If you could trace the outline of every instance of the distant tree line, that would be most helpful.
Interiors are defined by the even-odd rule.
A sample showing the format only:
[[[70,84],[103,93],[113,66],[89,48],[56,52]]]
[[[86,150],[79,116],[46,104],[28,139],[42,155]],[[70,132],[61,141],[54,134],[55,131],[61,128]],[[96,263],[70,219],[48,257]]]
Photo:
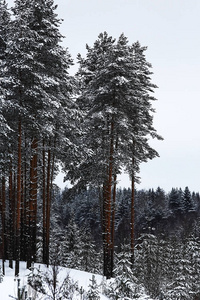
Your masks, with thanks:
[[[154,234],[157,238],[166,240],[174,237],[181,242],[186,239],[193,233],[200,239],[200,230],[198,227],[200,215],[200,198],[199,193],[191,192],[187,186],[183,191],[181,188],[172,188],[170,192],[166,193],[162,188],[158,187],[156,190],[152,189],[148,190],[135,190],[135,202],[134,206],[135,216],[135,247],[142,234]],[[66,227],[73,222],[79,230],[87,228],[89,231],[96,249],[100,251],[102,247],[101,238],[101,210],[97,191],[92,187],[75,195],[70,200],[68,197],[69,190],[67,188],[61,193],[58,191],[52,205],[52,228],[59,233],[61,230],[67,233]],[[115,252],[120,251],[121,247],[125,242],[131,244],[131,196],[132,192],[130,188],[126,189],[116,189],[116,208],[115,212],[116,216],[114,232],[115,236]]]
[[[155,190],[135,190],[135,202],[134,206],[135,216],[134,263],[132,259],[131,240],[131,189],[116,189],[116,219],[114,232],[115,236],[115,254],[113,276],[115,280],[111,286],[106,287],[109,299],[117,299],[119,295],[133,299],[141,293],[142,286],[147,294],[154,299],[176,300],[181,299],[200,299],[199,279],[200,273],[200,200],[199,193],[191,192],[187,186],[183,189],[173,188],[167,193],[159,187]],[[50,250],[52,261],[59,257],[61,265],[91,272],[103,274],[102,262],[103,254],[102,244],[101,211],[97,191],[93,188],[86,189],[69,199],[70,190],[66,188],[63,192],[55,191],[52,207],[52,227]]]

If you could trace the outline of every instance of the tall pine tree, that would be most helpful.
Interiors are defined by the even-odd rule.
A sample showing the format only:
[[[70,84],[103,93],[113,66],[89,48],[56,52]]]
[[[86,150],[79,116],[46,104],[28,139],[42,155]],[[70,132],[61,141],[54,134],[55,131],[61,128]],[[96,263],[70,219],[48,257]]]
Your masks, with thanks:
[[[112,240],[112,221],[114,218],[112,200],[112,186],[124,166],[129,173],[134,184],[135,176],[139,169],[139,163],[153,157],[158,156],[157,152],[148,145],[148,135],[152,137],[160,138],[153,127],[152,122],[153,118],[151,114],[153,110],[149,101],[154,99],[148,94],[155,86],[150,83],[150,73],[143,53],[144,49],[140,49],[140,44],[129,46],[127,38],[122,34],[117,42],[105,32],[100,34],[93,47],[87,46],[87,52],[85,60],[79,54],[78,59],[80,66],[77,76],[80,82],[80,95],[78,99],[79,105],[83,112],[84,118],[82,124],[84,131],[83,141],[86,148],[90,150],[89,154],[83,162],[75,165],[72,170],[72,178],[74,182],[83,183],[83,185],[91,184],[99,187],[99,192],[102,210],[103,246],[104,244],[104,274],[108,277],[112,277],[112,256],[114,244]]]

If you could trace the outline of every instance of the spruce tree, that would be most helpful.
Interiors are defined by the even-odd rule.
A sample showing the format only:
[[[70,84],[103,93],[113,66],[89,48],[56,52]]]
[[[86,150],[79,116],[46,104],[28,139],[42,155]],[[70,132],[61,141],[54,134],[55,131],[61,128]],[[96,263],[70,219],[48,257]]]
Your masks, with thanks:
[[[133,274],[133,272],[131,266],[131,257],[130,246],[124,245],[122,245],[122,248],[120,253],[118,253],[116,259],[117,259],[116,266],[114,270],[115,278],[115,280],[113,288],[114,299],[132,299],[137,297],[137,290],[136,283],[137,281]]]
[[[98,286],[96,282],[95,276],[93,275],[92,274],[92,279],[90,279],[89,289],[87,293],[86,299],[89,300],[100,300],[100,294],[99,296]]]
[[[194,210],[194,205],[192,197],[191,192],[190,192],[188,187],[187,186],[183,192],[182,200],[183,204],[183,211],[186,212],[190,212]]]
[[[182,199],[182,195],[178,189],[172,188],[171,192],[169,194],[169,209],[173,210],[172,211],[172,212],[176,213],[180,212],[179,213],[183,210]]]

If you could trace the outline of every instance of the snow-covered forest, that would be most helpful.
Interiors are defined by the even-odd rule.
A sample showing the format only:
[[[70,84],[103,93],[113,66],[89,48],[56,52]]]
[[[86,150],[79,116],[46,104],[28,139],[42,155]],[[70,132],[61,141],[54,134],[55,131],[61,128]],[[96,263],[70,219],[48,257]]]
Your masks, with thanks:
[[[188,187],[183,190],[174,188],[167,195],[160,187],[155,191],[136,190],[135,183],[139,181],[140,164],[160,155],[151,147],[150,139],[162,140],[153,125],[153,116],[155,112],[152,103],[156,100],[153,95],[156,86],[151,80],[152,68],[145,56],[146,47],[137,42],[130,43],[124,33],[115,39],[106,32],[100,33],[93,45],[86,45],[86,56],[77,55],[78,72],[74,75],[70,75],[70,68],[74,63],[68,50],[61,46],[63,37],[59,30],[60,22],[53,0],[14,0],[14,6],[9,10],[5,0],[0,0],[0,199],[1,225],[0,253],[2,260],[2,276],[8,268],[14,268],[15,277],[20,274],[20,261],[26,262],[26,268],[30,270],[28,284],[36,291],[47,295],[44,284],[55,287],[55,281],[37,269],[33,270],[34,262],[52,268],[53,276],[58,272],[58,266],[103,275],[101,290],[109,299],[151,299],[200,299],[199,281],[200,277],[199,226],[200,203],[198,193],[191,193]],[[61,290],[53,294],[50,299],[75,299],[70,294],[71,288],[82,299],[100,299],[95,277],[91,282],[89,291],[85,295],[67,275]],[[53,182],[61,168],[65,175],[65,179],[71,182],[72,187],[61,191]],[[131,180],[131,188],[122,190],[117,188],[118,175],[122,172],[127,173]]]

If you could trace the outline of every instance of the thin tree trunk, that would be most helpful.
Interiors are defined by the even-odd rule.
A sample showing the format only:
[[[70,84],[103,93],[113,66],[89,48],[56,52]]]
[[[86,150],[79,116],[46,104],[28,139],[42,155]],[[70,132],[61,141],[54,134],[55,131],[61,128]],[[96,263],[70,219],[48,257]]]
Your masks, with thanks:
[[[43,139],[43,168],[42,166],[43,172],[43,192],[42,190],[43,198],[43,263],[46,263],[46,168],[45,151],[45,143]]]
[[[29,239],[30,249],[28,255],[27,267],[29,268],[31,267],[31,263],[36,260],[36,228],[37,208],[37,150],[38,144],[36,139],[34,138],[31,145],[32,155],[30,163],[30,190],[29,211],[29,215],[30,213],[29,220]]]
[[[18,131],[18,161],[17,180],[17,210],[16,229],[16,258],[15,271],[15,275],[16,277],[19,273],[19,269],[20,251],[20,221],[21,211],[20,213],[21,207],[21,151],[22,139],[22,135],[21,120],[19,120]]]
[[[52,157],[51,172],[50,187],[50,204],[51,202],[52,197],[53,183],[54,172],[55,158],[55,154],[56,142],[56,138],[55,136],[54,141],[53,153]]]
[[[12,212],[13,228],[13,245],[12,243],[13,249],[13,259],[17,260],[16,259],[16,242],[17,230],[16,225],[17,205],[17,175],[15,170],[14,175],[13,188],[12,205]]]
[[[20,260],[25,261],[25,249],[26,251],[25,246],[25,234],[24,229],[25,227],[24,222],[25,224],[24,215],[25,211],[24,202],[24,173],[23,168],[22,166],[21,175],[21,226],[20,224],[21,229],[20,236]]]
[[[112,272],[111,277],[113,277],[114,260],[114,241],[115,225],[115,213],[116,197],[116,191],[117,181],[116,183],[117,179],[117,175],[115,173],[114,177],[114,181],[113,194],[112,213],[112,219],[111,236],[111,246],[112,244],[111,253],[111,268]]]
[[[134,185],[135,181],[134,179],[134,175],[132,175],[132,185],[131,202],[131,262],[133,267],[134,261],[134,233],[135,235],[134,226],[135,221],[134,218],[134,194],[135,196],[134,191]]]
[[[27,187],[28,182],[27,181],[27,172],[28,168],[27,165],[27,161],[26,150],[28,146],[27,143],[26,133],[25,135],[25,143],[24,162],[24,169],[23,174],[24,172],[24,178],[23,199],[24,212],[23,216],[24,220],[24,260],[27,261],[28,259],[29,240],[29,200],[27,196],[28,196]]]
[[[34,170],[33,176],[34,174],[33,180],[34,178],[33,185],[33,222],[33,261],[36,261],[36,244],[37,226],[37,192],[38,184],[37,163],[37,155],[38,143],[36,139],[34,139],[33,146],[34,151],[33,164],[33,172]]]
[[[5,223],[6,225],[5,218],[6,218],[5,213],[5,176],[2,177],[2,181],[1,198],[1,210],[2,226],[2,259],[3,271],[2,269],[4,276],[5,274],[5,268],[4,264],[6,256],[6,231],[5,233],[6,229]]]
[[[3,273],[5,276],[4,265],[4,257],[3,259],[4,251],[4,235],[3,222],[4,224],[3,219],[3,211],[2,196],[2,187],[1,185],[0,194],[0,210],[1,214],[2,228],[2,246],[1,251],[0,255],[1,253],[2,263],[3,269]]]
[[[8,251],[9,257],[9,267],[12,268],[13,268],[13,239],[14,235],[13,224],[12,208],[13,194],[13,181],[12,166],[12,162],[10,162],[9,182],[9,247]]]
[[[48,267],[49,265],[49,249],[50,231],[50,200],[51,202],[50,195],[50,182],[51,178],[50,174],[51,168],[51,151],[52,150],[48,149],[48,157],[47,174],[47,195],[46,212],[46,263]]]
[[[113,119],[111,123],[110,140],[110,151],[108,165],[108,171],[107,178],[105,186],[104,195],[105,199],[104,197],[105,207],[104,205],[105,213],[104,211],[105,219],[105,230],[104,235],[105,235],[104,256],[104,277],[105,275],[108,279],[112,276],[111,255],[111,247],[112,249],[111,240],[111,213],[112,207],[111,203],[112,199],[112,183],[113,163],[114,142],[114,123]]]
[[[114,181],[113,194],[112,211],[112,220],[111,237],[111,243],[112,247],[111,252],[111,264],[112,276],[113,278],[114,261],[114,243],[115,225],[115,215],[116,197],[116,193],[117,181],[117,177],[116,173],[117,173],[116,167],[115,166],[114,177]],[[118,146],[118,136],[116,139],[115,147],[114,151],[117,152]]]

